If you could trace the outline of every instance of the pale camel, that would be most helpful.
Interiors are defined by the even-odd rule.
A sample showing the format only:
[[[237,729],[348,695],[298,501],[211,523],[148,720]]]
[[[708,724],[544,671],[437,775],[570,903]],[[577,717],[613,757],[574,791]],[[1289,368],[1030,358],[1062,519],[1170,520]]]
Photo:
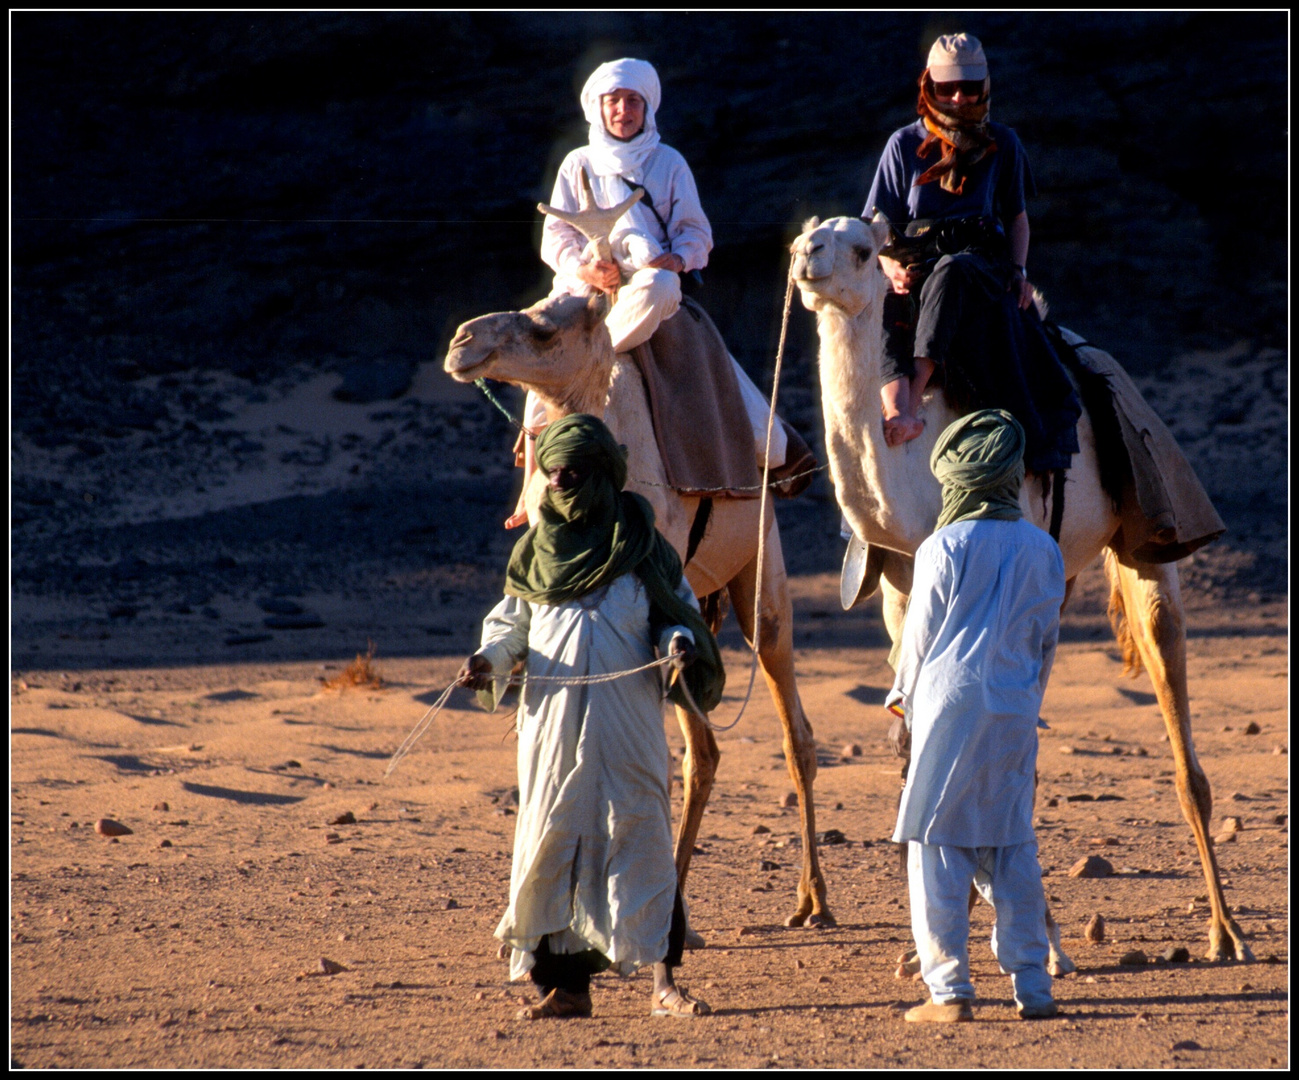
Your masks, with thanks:
[[[537,392],[551,420],[580,411],[603,418],[628,452],[628,488],[646,497],[654,508],[656,523],[680,556],[692,589],[700,599],[726,589],[745,638],[752,644],[758,565],[759,499],[715,498],[705,534],[693,553],[688,552],[690,532],[701,504],[700,497],[683,496],[670,489],[652,426],[648,398],[640,371],[628,355],[615,356],[604,320],[607,303],[598,293],[590,301],[562,294],[520,311],[486,315],[462,324],[451,342],[444,369],[461,383],[487,377]],[[804,712],[795,683],[792,635],[792,608],[775,514],[768,496],[761,570],[761,633],[758,644],[759,661],[782,725],[784,754],[799,802],[803,861],[795,911],[786,919],[786,926],[834,925],[818,858],[812,788],[817,769],[813,731]],[[693,848],[721,754],[716,739],[702,717],[676,708],[685,743],[683,766],[684,805],[676,840],[675,860],[683,893]],[[524,495],[532,521],[546,477],[538,470]]]
[[[863,542],[883,549],[879,567],[885,623],[893,641],[901,634],[915,548],[933,531],[941,505],[941,488],[928,467],[930,453],[941,431],[957,417],[940,391],[926,393],[921,413],[926,423],[922,436],[896,447],[887,447],[883,438],[880,390],[884,339],[881,307],[888,284],[876,258],[888,226],[837,217],[821,224],[812,218],[792,246],[794,276],[805,307],[816,314],[820,345],[819,361],[827,449],[838,502],[853,531]],[[1066,602],[1076,576],[1102,552],[1110,590],[1109,613],[1125,658],[1125,670],[1134,675],[1144,666],[1151,678],[1174,756],[1178,800],[1194,835],[1210,898],[1208,958],[1252,960],[1252,954],[1226,903],[1210,835],[1211,790],[1193,747],[1186,670],[1185,620],[1175,563],[1124,565],[1109,545],[1121,524],[1112,501],[1102,489],[1093,426],[1085,411],[1078,424],[1079,451],[1070,469],[1059,541],[1067,578]],[[1051,498],[1044,498],[1040,477],[1028,476],[1020,495],[1025,518],[1046,530],[1051,517]]]

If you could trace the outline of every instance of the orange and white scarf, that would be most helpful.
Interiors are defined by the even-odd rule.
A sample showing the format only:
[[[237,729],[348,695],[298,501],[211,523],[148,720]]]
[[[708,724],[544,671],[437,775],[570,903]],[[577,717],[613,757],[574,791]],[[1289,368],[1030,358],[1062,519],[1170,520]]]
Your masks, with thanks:
[[[955,195],[962,195],[965,181],[972,167],[998,148],[987,127],[990,102],[990,79],[985,78],[983,95],[978,102],[959,106],[941,103],[934,97],[933,84],[927,69],[921,76],[917,112],[923,120],[928,134],[917,151],[917,157],[928,158],[935,145],[941,149],[941,159],[919,175],[912,185],[916,187],[938,180],[942,189]]]

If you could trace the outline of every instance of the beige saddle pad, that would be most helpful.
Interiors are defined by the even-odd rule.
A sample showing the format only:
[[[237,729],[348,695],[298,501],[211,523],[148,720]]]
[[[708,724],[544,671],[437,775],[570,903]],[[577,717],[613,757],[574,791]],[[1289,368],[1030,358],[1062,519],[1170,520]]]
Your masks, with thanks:
[[[678,313],[661,324],[649,341],[633,349],[630,354],[640,370],[647,389],[655,435],[669,486],[684,494],[758,498],[761,480],[755,458],[754,437],[727,349],[713,321],[695,301],[685,297]]]
[[[1226,529],[1198,478],[1167,427],[1142,396],[1128,374],[1108,353],[1088,344],[1079,336],[1061,327],[1061,333],[1087,369],[1107,380],[1132,471],[1131,488],[1125,489],[1120,506],[1122,527],[1113,547],[1122,562],[1164,563],[1179,560],[1220,536]]]

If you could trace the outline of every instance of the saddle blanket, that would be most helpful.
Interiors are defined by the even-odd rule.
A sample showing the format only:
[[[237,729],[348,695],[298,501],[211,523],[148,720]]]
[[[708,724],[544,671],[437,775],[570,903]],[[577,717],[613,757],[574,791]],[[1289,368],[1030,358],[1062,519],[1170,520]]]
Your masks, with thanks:
[[[758,498],[761,480],[754,454],[754,434],[730,357],[719,331],[702,307],[690,298],[683,298],[678,314],[662,322],[652,338],[630,352],[644,379],[656,438],[669,485],[681,494]]]
[[[1139,392],[1131,378],[1111,355],[1089,344],[1078,335],[1061,327],[1060,333],[1085,368],[1107,382],[1131,470],[1120,499],[1121,529],[1112,546],[1123,563],[1165,563],[1180,560],[1223,534],[1227,529],[1171,432]]]

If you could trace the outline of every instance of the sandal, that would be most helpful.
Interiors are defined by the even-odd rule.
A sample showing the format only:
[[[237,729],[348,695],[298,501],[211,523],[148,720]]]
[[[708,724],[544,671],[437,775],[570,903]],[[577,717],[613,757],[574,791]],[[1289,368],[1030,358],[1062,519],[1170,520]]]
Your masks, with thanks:
[[[671,987],[655,995],[651,1010],[651,1017],[663,1017],[692,1018],[710,1014],[712,1010],[706,1002],[691,997],[684,988]]]
[[[588,1018],[592,1016],[592,1004],[590,994],[569,992],[559,988],[554,988],[537,1005],[527,1007],[517,1011],[516,1020],[533,1020],[553,1018]]]

